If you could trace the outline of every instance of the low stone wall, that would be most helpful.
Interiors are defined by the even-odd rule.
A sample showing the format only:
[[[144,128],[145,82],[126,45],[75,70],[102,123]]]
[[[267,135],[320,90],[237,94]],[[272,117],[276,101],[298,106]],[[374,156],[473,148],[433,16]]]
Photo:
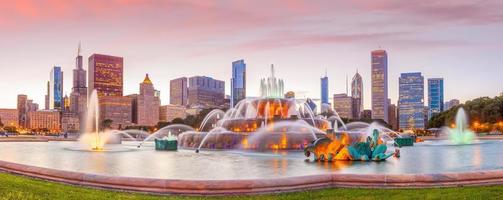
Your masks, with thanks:
[[[434,174],[400,175],[373,175],[351,174],[332,174],[270,179],[238,180],[184,180],[122,177],[90,174],[52,169],[38,167],[25,165],[3,161],[0,161],[0,170],[9,172],[47,180],[79,185],[140,192],[171,194],[196,195],[225,195],[269,193],[288,192],[323,188],[342,187],[365,188],[411,188],[434,187],[449,187],[475,185],[492,185],[503,184],[503,170],[474,172]]]

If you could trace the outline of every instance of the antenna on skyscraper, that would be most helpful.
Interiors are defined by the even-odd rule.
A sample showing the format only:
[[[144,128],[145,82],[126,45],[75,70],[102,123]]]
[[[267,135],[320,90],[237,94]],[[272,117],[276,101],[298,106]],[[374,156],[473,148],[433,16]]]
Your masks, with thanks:
[[[327,68],[325,68],[325,77],[327,77]]]
[[[81,43],[79,40],[78,49],[77,56],[79,56],[81,51]]]

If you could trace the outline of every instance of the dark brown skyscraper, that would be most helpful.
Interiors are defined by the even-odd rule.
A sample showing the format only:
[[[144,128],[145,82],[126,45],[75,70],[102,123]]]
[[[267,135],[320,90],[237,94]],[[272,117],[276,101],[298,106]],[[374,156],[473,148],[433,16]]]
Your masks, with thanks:
[[[86,72],[83,68],[83,58],[80,54],[81,49],[79,44],[76,60],[76,67],[73,71],[73,83],[72,92],[70,98],[70,111],[78,114],[81,116],[85,113],[87,105],[87,96],[88,90],[87,92],[86,77]]]
[[[99,97],[108,96],[123,96],[123,58],[121,57],[111,56],[98,54],[94,54],[89,57],[89,71],[88,75],[89,83],[89,89],[88,91],[90,95],[93,90],[97,90],[98,95]]]

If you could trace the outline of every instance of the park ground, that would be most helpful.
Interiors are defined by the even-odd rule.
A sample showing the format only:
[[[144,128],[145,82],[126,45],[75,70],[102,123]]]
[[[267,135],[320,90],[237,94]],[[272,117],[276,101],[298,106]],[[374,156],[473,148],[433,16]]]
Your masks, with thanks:
[[[45,199],[49,200],[68,199],[104,199],[159,200],[164,199],[168,200],[217,199],[229,200],[240,199],[256,199],[271,200],[276,199],[285,200],[296,199],[300,200],[309,199],[362,199],[366,200],[375,199],[457,199],[503,199],[503,186],[465,187],[443,188],[417,189],[381,189],[343,188],[328,189],[299,192],[275,194],[244,196],[204,197],[170,196],[171,195],[151,195],[147,194],[123,192],[76,186],[40,180],[27,177],[14,175],[0,172],[0,200],[32,200]]]

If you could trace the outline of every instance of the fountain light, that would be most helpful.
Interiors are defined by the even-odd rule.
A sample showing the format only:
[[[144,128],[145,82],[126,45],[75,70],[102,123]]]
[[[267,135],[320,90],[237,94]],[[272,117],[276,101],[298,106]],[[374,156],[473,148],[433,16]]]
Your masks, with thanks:
[[[453,128],[448,128],[446,129],[449,136],[450,141],[455,144],[461,145],[464,144],[471,144],[475,138],[475,135],[467,126],[468,123],[467,116],[463,108],[459,108],[456,115],[455,122],[455,126],[450,126]],[[476,121],[473,123],[475,128],[480,126],[478,122]]]

